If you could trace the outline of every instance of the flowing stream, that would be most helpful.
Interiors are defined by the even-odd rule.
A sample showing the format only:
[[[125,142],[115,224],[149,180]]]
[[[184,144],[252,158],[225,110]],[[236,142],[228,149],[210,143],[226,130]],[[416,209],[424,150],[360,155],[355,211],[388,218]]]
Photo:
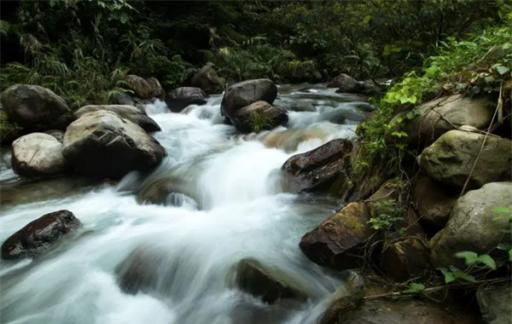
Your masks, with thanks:
[[[54,179],[35,184],[18,178],[7,165],[8,156],[3,156],[0,177],[4,195],[0,209],[0,242],[32,220],[52,211],[68,208],[84,224],[73,236],[42,257],[17,261],[0,261],[0,323],[120,324],[135,323],[167,324],[284,323],[312,323],[320,316],[334,291],[343,285],[341,275],[328,272],[307,259],[297,247],[302,235],[317,225],[339,207],[340,202],[322,197],[284,193],[280,186],[279,169],[289,156],[315,148],[331,139],[353,137],[357,124],[372,108],[359,98],[334,92],[321,86],[300,87],[281,86],[275,104],[289,110],[290,125],[258,134],[238,135],[232,126],[225,125],[220,114],[221,96],[211,96],[206,105],[187,107],[183,113],[170,113],[162,101],[147,105],[146,110],[163,130],[154,134],[169,154],[159,167],[150,172],[128,174],[118,183],[94,183],[78,179]],[[304,302],[283,301],[270,305],[238,289],[234,283],[236,264],[244,258],[253,258],[268,267],[278,270],[310,297]],[[152,275],[145,288],[133,293],[123,291],[120,277],[134,265]]]

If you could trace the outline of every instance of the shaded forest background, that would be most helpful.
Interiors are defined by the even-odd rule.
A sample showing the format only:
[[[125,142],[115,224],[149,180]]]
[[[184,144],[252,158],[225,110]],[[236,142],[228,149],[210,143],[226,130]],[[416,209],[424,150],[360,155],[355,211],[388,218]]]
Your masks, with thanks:
[[[1,48],[1,90],[14,83],[31,83],[45,86],[61,94],[76,107],[86,103],[107,102],[112,93],[122,89],[125,75],[131,73],[147,77],[156,76],[167,90],[186,83],[194,72],[207,62],[213,62],[220,76],[231,82],[252,78],[268,77],[278,82],[313,82],[324,81],[343,72],[358,78],[394,78],[408,71],[421,68],[424,59],[453,40],[477,33],[489,26],[502,23],[511,7],[509,0],[482,1],[478,0],[396,0],[283,2],[279,1],[202,1],[53,0],[49,1],[2,1],[0,26]]]

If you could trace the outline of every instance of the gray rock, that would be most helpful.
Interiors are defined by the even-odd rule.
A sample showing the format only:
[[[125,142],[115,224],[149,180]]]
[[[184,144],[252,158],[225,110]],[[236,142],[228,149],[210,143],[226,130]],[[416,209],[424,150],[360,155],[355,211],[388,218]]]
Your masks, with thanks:
[[[136,107],[131,105],[86,105],[77,110],[74,114],[76,118],[80,118],[83,115],[87,113],[102,110],[109,111],[115,113],[121,117],[127,119],[132,122],[138,125],[146,131],[151,132],[160,131],[161,129],[156,122],[147,115],[147,114]]]
[[[171,111],[176,112],[180,112],[186,107],[193,104],[201,105],[206,103],[206,94],[201,88],[195,87],[180,87],[173,90],[167,95],[166,100],[167,105]]]
[[[285,190],[293,192],[308,191],[315,191],[328,189],[338,178],[347,178],[346,170],[349,164],[349,155],[352,149],[352,143],[344,139],[335,139],[313,150],[290,157],[282,166],[282,184]]]
[[[299,288],[295,287],[292,280],[283,272],[277,269],[265,266],[256,260],[252,259],[244,259],[239,262],[236,268],[236,283],[237,287],[244,291],[262,299],[264,302],[272,304],[279,300],[286,299],[291,299],[306,300],[308,295]]]
[[[218,76],[217,72],[215,71],[213,63],[210,62],[203,66],[200,70],[194,74],[191,80],[191,84],[192,86],[200,88],[208,94],[220,93],[224,90],[225,84],[225,80]]]
[[[62,154],[63,146],[56,138],[48,134],[42,133],[30,133],[19,138],[12,143],[12,166],[15,172],[23,176],[38,176],[51,175],[62,172],[66,169],[66,163]]]
[[[497,244],[511,242],[510,234],[506,234],[506,229],[510,226],[508,220],[497,216],[493,210],[496,208],[508,208],[512,209],[512,182],[493,182],[485,185],[479,189],[470,191],[460,198],[457,201],[451,212],[450,217],[444,229],[438,232],[431,240],[431,258],[435,265],[440,266],[454,265],[464,268],[463,260],[458,258],[454,257],[455,253],[461,251],[472,251],[478,253],[488,253],[499,245]]]
[[[414,182],[413,196],[416,207],[419,214],[421,223],[434,230],[438,230],[444,227],[449,217],[449,215],[458,197],[458,191],[449,190],[441,184],[425,176],[422,176]]]
[[[470,126],[479,129],[486,129],[491,121],[494,109],[496,104],[487,98],[471,98],[460,95],[454,95],[452,96],[439,98],[426,103],[415,109],[419,116],[411,121],[411,125],[407,128],[411,130],[410,141],[420,141],[426,143],[431,143],[441,135],[450,130],[456,129],[464,125]]]
[[[241,132],[247,133],[252,132],[258,132],[264,130],[269,130],[281,125],[285,125],[288,121],[288,116],[286,110],[275,107],[264,101],[257,101],[240,109],[232,116],[231,121],[236,128]]]
[[[477,291],[476,295],[480,310],[486,323],[493,324],[512,324],[512,291],[510,283],[508,282],[496,285],[480,286]]]
[[[81,174],[102,177],[120,177],[133,170],[144,170],[158,165],[165,155],[165,150],[158,142],[137,125],[111,112],[102,110],[86,113],[68,126],[64,138],[64,146],[63,155],[76,172]]]
[[[349,204],[332,216],[326,220],[316,228],[304,235],[301,240],[299,246],[302,251],[309,259],[318,264],[340,270],[344,270],[354,268],[360,266],[363,261],[363,253],[364,245],[374,232],[369,226],[368,223],[370,217],[367,205],[363,202],[356,202]]]
[[[423,150],[421,154],[418,158],[418,162],[421,168],[432,178],[442,183],[459,188],[463,186],[469,176],[469,188],[477,188],[488,182],[510,179],[512,160],[512,141],[495,135],[488,135],[483,150],[480,151],[485,135],[457,130],[453,130],[444,134],[440,137],[431,145]],[[478,155],[478,161],[473,171],[472,169],[475,159]]]
[[[126,80],[128,88],[134,92],[136,96],[142,99],[149,99],[163,95],[163,90],[158,80],[154,78],[145,79],[139,76],[135,75],[127,75]]]
[[[52,91],[46,88],[37,85],[17,84],[6,89],[1,96],[1,100],[3,107],[7,113],[10,120],[14,121],[27,130],[45,130],[54,128],[63,129],[68,125],[72,118],[71,112],[64,99],[57,95]]]
[[[236,118],[236,114],[238,110],[257,101],[264,101],[270,104],[272,104],[277,95],[277,87],[270,79],[256,79],[254,80],[248,80],[234,84],[228,87],[223,97],[221,105],[221,113],[225,116],[232,122]]]
[[[2,245],[1,250],[3,259],[17,259],[25,257],[33,257],[39,255],[47,250],[69,233],[75,230],[80,226],[80,221],[69,211],[65,210],[61,210],[53,213],[46,214],[31,222],[8,238]]]
[[[329,88],[330,87],[336,87],[338,88],[337,92],[343,92],[352,93],[357,92],[360,90],[361,86],[360,82],[355,79],[347,74],[343,73],[341,73],[328,83]]]

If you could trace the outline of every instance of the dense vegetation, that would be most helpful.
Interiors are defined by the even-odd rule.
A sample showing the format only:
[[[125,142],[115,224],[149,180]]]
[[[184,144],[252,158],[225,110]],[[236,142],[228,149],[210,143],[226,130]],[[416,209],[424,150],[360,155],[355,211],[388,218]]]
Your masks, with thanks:
[[[362,78],[395,77],[420,66],[423,59],[445,43],[449,37],[457,38],[501,21],[509,8],[506,0],[484,1],[475,0],[397,1],[375,0],[363,2],[350,1],[276,2],[246,1],[222,2],[165,2],[114,0],[77,1],[73,0],[2,2],[2,17],[0,31],[2,44],[1,73],[2,89],[15,82],[34,83],[56,90],[77,107],[87,102],[106,102],[113,93],[123,88],[123,77],[128,73],[157,77],[167,89],[186,82],[193,71],[210,60],[216,64],[219,74],[231,81],[260,77],[267,77],[283,82],[321,81],[343,72]]]

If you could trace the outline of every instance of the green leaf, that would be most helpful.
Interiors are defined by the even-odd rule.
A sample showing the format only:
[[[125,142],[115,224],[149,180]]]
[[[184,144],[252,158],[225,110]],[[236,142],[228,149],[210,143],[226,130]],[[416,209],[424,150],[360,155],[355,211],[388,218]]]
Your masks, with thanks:
[[[493,270],[496,270],[496,265],[495,261],[490,255],[486,254],[478,256],[478,260],[479,262],[487,266]]]
[[[500,75],[504,75],[510,71],[510,68],[505,66],[501,64],[496,64],[493,67]]]
[[[425,285],[421,283],[411,283],[405,291],[404,289],[404,293],[414,294],[418,294],[422,293],[425,289]]]
[[[464,259],[466,265],[470,266],[474,264],[478,261],[478,254],[474,252],[470,251],[463,251],[455,253],[455,257]]]
[[[445,268],[440,268],[440,269],[444,276],[444,280],[446,284],[448,284],[453,282],[457,279],[456,278],[453,272]]]

